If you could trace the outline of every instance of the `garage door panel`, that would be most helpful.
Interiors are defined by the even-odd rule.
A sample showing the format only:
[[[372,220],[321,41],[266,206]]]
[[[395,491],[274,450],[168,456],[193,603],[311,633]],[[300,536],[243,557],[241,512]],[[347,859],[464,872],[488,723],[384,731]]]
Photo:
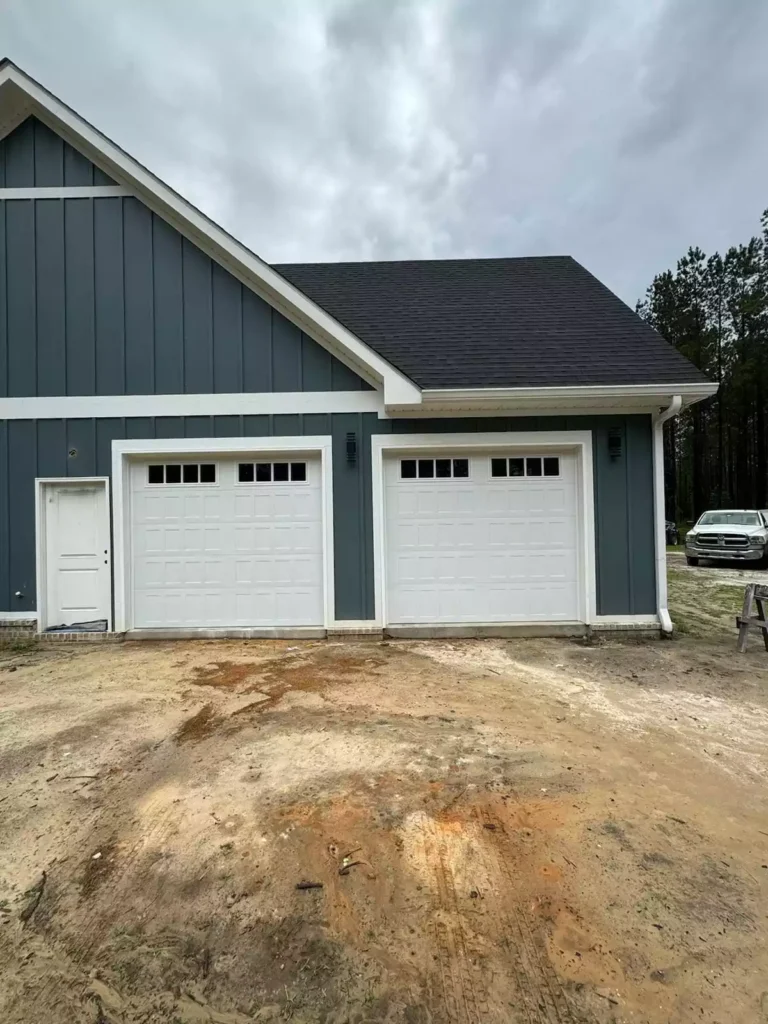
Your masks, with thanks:
[[[147,558],[137,561],[134,572],[134,581],[136,586],[143,589],[148,589],[178,586],[182,584],[184,575],[183,564],[179,559]]]
[[[575,507],[575,488],[542,488],[533,489],[526,496],[526,511],[531,514],[564,514]]]
[[[219,526],[206,526],[203,530],[203,542],[205,551],[223,551],[225,547],[223,529]]]
[[[205,551],[204,532],[201,526],[186,526],[182,531],[182,550],[187,553],[196,553]]]
[[[489,453],[471,456],[469,478],[433,479],[401,479],[399,457],[385,460],[385,482],[387,619],[392,623],[462,623],[575,620],[579,619],[579,531],[576,457],[571,453],[558,454],[560,474],[556,477],[492,477]]]
[[[242,491],[233,495],[233,501],[234,507],[233,512],[235,520],[243,520],[249,523],[253,521],[254,517],[254,496],[246,491]]]
[[[149,484],[146,462],[131,466],[131,536],[134,627],[138,628],[236,626],[244,627],[321,625],[323,621],[323,536],[320,462],[318,458],[306,460],[308,481],[239,483],[236,459],[205,459],[216,464],[216,483]],[[184,463],[169,457],[166,462]]]
[[[485,514],[482,509],[476,507],[469,511],[475,516],[489,515],[494,516],[509,514],[513,509],[518,508],[525,495],[517,492],[512,486],[503,488],[497,484],[491,484],[486,491],[487,497]]]

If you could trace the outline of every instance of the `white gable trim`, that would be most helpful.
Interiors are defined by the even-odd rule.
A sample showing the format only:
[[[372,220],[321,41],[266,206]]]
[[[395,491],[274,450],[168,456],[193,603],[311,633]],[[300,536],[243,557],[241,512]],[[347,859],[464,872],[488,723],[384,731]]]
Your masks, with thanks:
[[[263,261],[204,215],[36,82],[10,63],[0,66],[0,95],[9,88],[19,90],[18,105],[25,107],[25,115],[34,114],[122,185],[131,189],[137,197],[264,299],[371,384],[383,389],[385,404],[419,405],[422,393],[417,386]],[[2,120],[10,124],[15,119],[8,115]]]

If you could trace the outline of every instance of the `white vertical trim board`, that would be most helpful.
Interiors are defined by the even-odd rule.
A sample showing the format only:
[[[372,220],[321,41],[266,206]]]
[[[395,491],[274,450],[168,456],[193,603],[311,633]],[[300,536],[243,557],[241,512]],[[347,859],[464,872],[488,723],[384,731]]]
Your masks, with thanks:
[[[109,478],[96,476],[77,477],[35,478],[35,534],[36,568],[37,613],[25,613],[25,617],[37,618],[37,629],[39,633],[44,631],[47,617],[47,558],[45,506],[43,496],[46,486],[65,486],[76,487],[95,484],[103,486],[105,493],[107,524],[107,542],[109,550],[109,528],[111,517]],[[112,601],[111,593],[107,615],[108,631],[113,629]],[[16,618],[20,613],[9,613]],[[108,556],[111,560],[111,551]]]
[[[579,573],[583,583],[580,599],[581,621],[590,625],[596,617],[596,574],[592,431],[539,431],[531,432],[372,435],[372,497],[375,600],[375,622],[383,628],[388,624],[386,577],[386,531],[384,465],[384,453],[410,453],[421,451],[428,454],[448,449],[470,453],[496,449],[534,451],[542,449],[575,451],[577,455],[580,538],[579,553]]]
[[[324,627],[329,628],[335,624],[335,609],[333,522],[332,449],[332,435],[311,436],[155,439],[116,440],[112,442],[112,481],[114,501],[114,597],[116,629],[121,632],[133,629],[132,586],[132,559],[130,525],[130,511],[131,493],[129,475],[131,460],[157,456],[205,456],[246,454],[250,456],[303,453],[320,455],[323,519]]]

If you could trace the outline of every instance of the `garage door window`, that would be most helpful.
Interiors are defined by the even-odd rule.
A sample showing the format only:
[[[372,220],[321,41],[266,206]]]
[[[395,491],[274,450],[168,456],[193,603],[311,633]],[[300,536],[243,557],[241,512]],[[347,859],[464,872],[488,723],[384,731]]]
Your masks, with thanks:
[[[516,457],[514,458],[491,458],[491,477],[560,477],[560,457]]]
[[[248,462],[238,464],[238,483],[255,484],[278,482],[307,482],[307,467],[306,462]]]
[[[187,463],[181,464],[174,463],[170,464],[149,465],[147,469],[147,482],[152,485],[201,484],[215,484],[217,480],[216,465],[209,463]]]
[[[437,459],[403,459],[400,463],[400,479],[469,479],[469,460],[465,458],[439,458]]]

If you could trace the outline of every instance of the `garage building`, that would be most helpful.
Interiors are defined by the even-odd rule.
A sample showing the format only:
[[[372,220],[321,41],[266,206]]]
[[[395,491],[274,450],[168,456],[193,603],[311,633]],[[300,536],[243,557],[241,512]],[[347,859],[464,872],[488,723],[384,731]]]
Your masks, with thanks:
[[[330,631],[478,634],[508,631],[578,633],[601,627],[669,628],[664,565],[662,422],[715,391],[715,386],[575,260],[564,257],[267,265],[10,62],[0,67],[0,621],[34,621],[40,631],[79,624],[132,635],[323,635]]]

